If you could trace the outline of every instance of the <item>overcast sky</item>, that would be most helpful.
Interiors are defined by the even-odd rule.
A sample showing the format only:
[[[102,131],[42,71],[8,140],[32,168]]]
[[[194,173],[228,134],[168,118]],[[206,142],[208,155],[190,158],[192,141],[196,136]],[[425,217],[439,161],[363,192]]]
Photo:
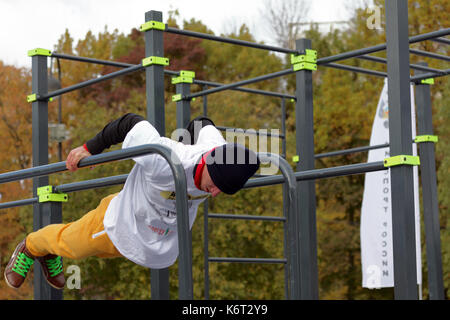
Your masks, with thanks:
[[[138,27],[144,22],[145,12],[151,10],[163,11],[163,20],[166,21],[168,11],[178,9],[182,19],[196,18],[204,23],[217,34],[229,31],[243,23],[247,25],[258,41],[265,41],[270,44],[261,14],[264,10],[265,0],[118,0],[0,0],[0,60],[7,64],[12,64],[19,67],[31,67],[31,60],[27,56],[27,51],[34,48],[52,49],[67,27],[76,42],[90,30],[96,34],[104,30],[106,24],[110,32],[117,28],[122,33],[128,34],[133,27]],[[346,7],[349,3],[361,0],[311,0],[310,20],[317,22],[322,21],[345,20],[349,18]]]

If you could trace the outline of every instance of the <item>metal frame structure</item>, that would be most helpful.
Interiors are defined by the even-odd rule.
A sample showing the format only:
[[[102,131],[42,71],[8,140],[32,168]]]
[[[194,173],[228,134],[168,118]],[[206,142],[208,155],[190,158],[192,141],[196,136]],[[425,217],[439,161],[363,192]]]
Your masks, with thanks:
[[[205,253],[205,274],[208,274],[208,262],[271,263],[284,263],[286,267],[286,299],[319,299],[318,292],[315,180],[389,169],[383,161],[354,164],[315,170],[314,159],[370,150],[389,146],[391,156],[412,154],[411,117],[409,84],[415,83],[418,109],[419,135],[433,135],[430,91],[429,82],[421,80],[448,75],[450,71],[430,68],[424,64],[409,64],[409,53],[449,61],[449,57],[408,48],[409,44],[427,40],[448,44],[449,40],[443,37],[450,34],[450,28],[415,36],[408,37],[408,9],[406,0],[386,0],[386,43],[317,59],[316,66],[336,68],[389,79],[390,143],[377,146],[366,146],[314,155],[312,69],[295,70],[291,68],[255,78],[228,84],[193,79],[192,83],[202,86],[203,90],[191,94],[189,83],[177,83],[177,127],[184,127],[190,118],[190,101],[196,97],[203,97],[203,114],[207,116],[207,95],[226,90],[233,90],[281,98],[282,128],[283,156],[286,152],[285,99],[295,100],[297,155],[301,157],[294,172],[283,158],[275,155],[259,154],[260,158],[278,162],[282,175],[256,177],[248,181],[244,188],[283,184],[283,217],[258,217],[243,215],[210,214],[205,202],[205,248],[207,248],[208,218],[259,219],[285,222],[285,257],[280,259],[234,258],[209,257]],[[33,177],[33,198],[0,204],[0,209],[33,204],[35,230],[51,223],[62,222],[62,203],[39,203],[36,188],[48,185],[48,175],[65,170],[64,162],[48,165],[48,99],[119,76],[138,71],[146,71],[147,117],[161,135],[165,134],[163,75],[179,76],[181,72],[165,70],[160,63],[135,65],[55,53],[32,56],[32,88],[34,95],[32,99],[33,147],[33,168],[0,174],[0,183]],[[412,183],[412,167],[405,162],[391,168],[395,289],[395,299],[417,299],[415,253],[414,207]],[[430,299],[444,299],[434,148],[432,141],[420,144],[421,172],[422,182]],[[145,21],[155,25],[144,30],[146,56],[163,58],[163,32],[171,33],[265,50],[297,55],[304,55],[313,45],[309,39],[297,39],[295,50],[277,47],[172,28],[162,23],[162,12],[150,11],[145,14]],[[115,66],[124,69],[97,78],[51,92],[47,90],[47,56],[64,59]],[[177,203],[180,250],[179,299],[192,299],[192,252],[184,198]],[[296,73],[296,90],[294,95],[247,88],[242,86]],[[80,167],[108,161],[129,158],[135,152],[168,154],[161,146],[149,145],[131,150],[126,149],[90,157],[81,161]],[[63,193],[125,183],[127,174],[58,186],[54,189]],[[152,299],[169,299],[169,270],[151,270]],[[48,286],[36,267],[35,272],[35,299],[61,299],[62,295]],[[351,58],[359,58],[387,64],[387,73],[336,63]],[[171,165],[177,185],[177,194],[185,194],[185,178],[166,156]],[[384,50],[388,53],[386,59],[367,55]],[[209,283],[205,280],[205,292],[209,292]],[[410,76],[410,69],[416,70],[416,75]]]

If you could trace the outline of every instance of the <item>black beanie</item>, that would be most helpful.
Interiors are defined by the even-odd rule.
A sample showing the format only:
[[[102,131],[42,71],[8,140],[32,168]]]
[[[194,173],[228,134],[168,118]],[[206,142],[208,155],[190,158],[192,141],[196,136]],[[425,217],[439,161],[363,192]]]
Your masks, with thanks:
[[[229,143],[216,148],[207,156],[206,161],[207,168],[213,182],[221,191],[227,194],[233,194],[240,190],[251,176],[258,170],[260,163],[256,153],[239,144]]]

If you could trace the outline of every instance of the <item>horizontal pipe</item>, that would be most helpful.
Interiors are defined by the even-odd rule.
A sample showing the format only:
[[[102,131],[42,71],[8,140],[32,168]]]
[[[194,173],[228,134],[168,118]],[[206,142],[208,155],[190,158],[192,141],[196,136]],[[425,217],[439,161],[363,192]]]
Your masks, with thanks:
[[[90,156],[81,160],[78,165],[79,168],[93,166],[99,164],[113,161],[122,160],[145,155],[156,152],[152,150],[155,150],[162,147],[161,145],[151,144],[143,145],[109,152]],[[55,173],[62,172],[67,170],[65,161],[44,165],[0,174],[0,184],[3,183],[47,175]]]
[[[321,158],[335,156],[343,155],[347,154],[360,152],[389,147],[389,143],[385,144],[384,144],[369,146],[357,147],[349,149],[335,151],[318,154],[313,155],[316,159]]]
[[[70,55],[54,52],[52,52],[51,57],[56,58],[75,61],[97,64],[98,64],[111,66],[123,68],[128,68],[136,65],[132,64],[131,64],[120,62],[106,60],[102,60],[93,58],[83,57]]]
[[[227,219],[250,220],[254,220],[273,221],[277,221],[286,222],[286,217],[266,216],[244,215],[230,214],[219,214],[212,213],[208,214],[209,219],[210,218]]]
[[[317,62],[318,65],[325,64],[338,61],[356,57],[358,56],[376,52],[381,51],[386,49],[386,43],[377,45],[361,49],[354,50],[318,59]],[[409,38],[409,43],[414,43],[446,35],[450,34],[450,28],[443,29],[420,35],[413,36]]]
[[[209,40],[239,45],[249,47],[266,50],[284,53],[298,53],[296,50],[267,45],[236,39],[221,37],[209,34],[179,29],[175,28],[166,26],[165,32],[177,34],[199,38]]]
[[[450,61],[450,57],[434,53],[420,50],[414,49],[409,49],[410,53],[413,54],[428,57],[445,61],[449,62]]]
[[[449,74],[450,74],[450,69],[445,69],[447,70],[442,70],[442,73],[438,74],[433,73],[429,73],[421,74],[413,76],[410,78],[411,82],[418,82],[421,80],[429,78],[435,78],[445,76]]]
[[[198,92],[188,95],[181,97],[184,99],[188,100],[193,98],[210,94],[230,89],[250,84],[257,82],[266,80],[282,76],[289,74],[294,73],[293,68],[284,70],[265,75],[233,83],[214,88],[209,89]]]
[[[354,72],[367,74],[376,76],[381,77],[387,77],[387,73],[378,71],[365,69],[363,68],[333,63],[325,63],[327,64],[322,64],[322,66],[345,70]]]
[[[256,89],[248,88],[236,87],[236,88],[229,89],[232,90],[251,93],[269,96],[291,99],[296,99],[296,97],[295,96],[286,94],[268,91]],[[198,80],[194,79],[193,82],[194,84],[205,85],[213,87],[219,87],[225,85],[221,83],[220,83],[202,80]]]
[[[107,80],[144,69],[143,65],[134,65],[125,69],[110,73],[106,75],[93,79],[86,81],[64,88],[54,91],[42,96],[37,96],[38,100],[47,100],[50,98],[57,96],[79,89],[101,82]]]
[[[283,139],[286,136],[278,134],[274,134],[269,132],[264,133],[259,130],[251,130],[247,129],[245,130],[240,128],[236,128],[220,126],[216,126],[217,129],[221,131],[232,131],[238,133],[245,134],[250,135],[248,134],[258,135],[271,136]]]
[[[383,161],[362,163],[327,168],[315,169],[297,172],[293,173],[297,181],[302,181],[336,177],[376,171],[386,170],[389,168],[384,167],[384,163]],[[275,175],[271,176],[261,177],[248,180],[244,187],[245,188],[250,188],[280,184],[284,182],[284,178],[280,175]]]
[[[412,69],[430,72],[438,73],[438,74],[442,72],[442,70],[437,69],[424,66],[415,64],[410,64],[410,68]],[[380,63],[387,64],[387,59],[379,57],[368,55],[358,56],[357,58]]]
[[[0,209],[4,209],[16,207],[20,206],[31,205],[38,202],[38,198],[36,197],[37,198],[32,198],[14,201],[2,203],[0,203]]]
[[[450,45],[450,40],[445,38],[435,38],[430,40],[432,40],[432,41],[445,44]]]
[[[63,193],[68,193],[77,191],[86,190],[117,185],[124,184],[129,174],[124,174],[120,175],[95,179],[84,181],[76,182],[60,185],[55,187],[55,191]]]
[[[257,263],[282,264],[286,264],[288,260],[284,259],[280,259],[262,258],[242,258],[222,257],[210,257],[209,256],[208,261],[213,262],[217,262],[238,263]]]

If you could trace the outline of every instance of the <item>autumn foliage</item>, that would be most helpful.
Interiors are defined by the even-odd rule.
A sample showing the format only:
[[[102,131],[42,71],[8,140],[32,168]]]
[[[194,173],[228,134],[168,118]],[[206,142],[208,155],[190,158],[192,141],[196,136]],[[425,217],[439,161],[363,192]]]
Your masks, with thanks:
[[[333,179],[318,180],[316,184],[319,287],[320,299],[393,299],[393,289],[371,290],[362,288],[359,237],[360,212],[364,182],[363,174]],[[321,67],[313,74],[315,153],[368,145],[373,117],[383,80],[366,75]],[[170,59],[169,70],[195,70],[197,79],[229,83],[285,69],[290,66],[285,58],[265,51],[170,34],[164,34],[164,55]],[[62,97],[63,121],[70,132],[70,138],[62,144],[64,156],[101,130],[105,124],[128,111],[146,115],[145,72],[138,72],[78,90]],[[31,167],[31,107],[24,98],[31,92],[31,70],[5,65],[0,61],[0,162],[1,173]],[[111,259],[88,258],[80,261],[63,260],[65,265],[77,264],[82,270],[81,290],[64,289],[65,299],[150,299],[150,276],[148,270],[121,258]],[[283,258],[283,224],[260,221],[251,222],[236,220],[209,219],[209,256],[221,257]],[[284,269],[283,265],[229,264],[210,263],[210,299],[284,299]],[[242,128],[281,128],[280,99],[228,90],[208,96],[208,115],[219,125]],[[432,88],[434,126],[439,139],[436,155],[438,177],[444,276],[447,298],[450,285],[450,203],[449,156],[450,134],[448,130],[450,89],[448,80],[440,78]],[[90,32],[75,43],[68,30],[64,31],[52,51],[138,65],[145,55],[143,34],[134,28],[126,35],[106,29],[97,35]],[[356,8],[348,30],[321,32],[314,26],[304,34],[322,57],[385,42],[384,31],[367,29],[366,24],[366,11]],[[242,191],[232,196],[221,195],[209,203],[209,212],[282,216],[282,191],[280,185]],[[0,210],[0,263],[3,271],[15,246],[32,228],[32,207]],[[449,5],[441,1],[409,1],[411,35],[433,31],[449,25],[436,25],[435,21],[446,22],[445,14],[450,11]],[[115,186],[70,194],[70,201],[63,206],[63,222],[73,221],[95,207],[101,198],[121,189]],[[128,173],[133,161],[121,161],[71,173],[56,174],[49,178],[52,185]],[[194,286],[195,298],[204,299],[203,207],[200,209],[192,231]],[[62,87],[120,70],[115,67],[61,60]],[[31,197],[31,180],[0,184],[1,203]],[[170,100],[176,89],[165,76],[166,135],[176,128],[175,104]],[[317,168],[337,166],[368,161],[365,152],[337,157],[320,159],[316,163]],[[296,154],[295,131],[295,106],[287,100],[287,160]],[[275,79],[254,84],[252,88],[293,93],[295,88],[294,76],[288,76],[285,80]],[[24,287],[16,291],[8,288],[2,278],[0,282],[0,299],[32,299],[32,279],[27,279]],[[177,22],[178,16],[172,13],[166,21],[172,26],[205,33],[213,33],[199,20]],[[385,65],[352,58],[342,63],[385,72]],[[448,55],[449,48],[428,40],[413,47]],[[243,26],[226,36],[255,42],[247,26]],[[441,61],[411,55],[411,62],[427,61],[430,67],[443,69],[447,68]],[[170,268],[171,297],[177,297],[177,265]],[[190,104],[192,117],[202,114],[204,101],[200,98]],[[58,100],[49,103],[49,122],[56,122]],[[55,143],[50,143],[50,162],[58,161]],[[426,265],[423,272],[425,279],[423,297],[427,298]],[[192,85],[192,92],[202,90],[202,86]],[[426,262],[423,232],[422,232],[423,258]],[[56,77],[57,70],[53,61],[52,75]],[[383,6],[381,0],[374,3]]]

